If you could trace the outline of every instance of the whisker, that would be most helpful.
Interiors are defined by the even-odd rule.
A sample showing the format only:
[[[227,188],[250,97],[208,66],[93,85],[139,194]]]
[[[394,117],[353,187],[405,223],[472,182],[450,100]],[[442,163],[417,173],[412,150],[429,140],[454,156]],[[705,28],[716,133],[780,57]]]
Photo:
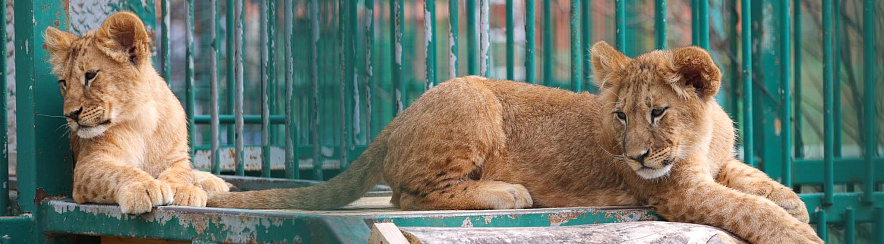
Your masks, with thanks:
[[[49,117],[56,118],[65,118],[65,116],[54,115],[44,114],[36,113],[37,116]]]

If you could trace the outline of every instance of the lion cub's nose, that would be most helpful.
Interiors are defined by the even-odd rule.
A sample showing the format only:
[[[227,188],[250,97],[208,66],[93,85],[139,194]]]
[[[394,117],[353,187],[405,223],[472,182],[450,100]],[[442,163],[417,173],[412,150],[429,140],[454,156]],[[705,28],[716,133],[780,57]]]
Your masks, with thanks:
[[[78,109],[69,113],[65,114],[64,116],[73,120],[76,122],[77,122],[82,111],[82,107]]]
[[[649,154],[649,150],[645,150],[639,154],[628,155],[629,158],[638,162],[644,165],[644,161],[645,159]]]

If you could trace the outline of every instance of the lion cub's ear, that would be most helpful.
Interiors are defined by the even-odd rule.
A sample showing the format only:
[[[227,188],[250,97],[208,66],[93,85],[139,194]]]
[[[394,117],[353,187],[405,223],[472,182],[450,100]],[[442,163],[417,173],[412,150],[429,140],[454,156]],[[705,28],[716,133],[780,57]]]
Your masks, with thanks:
[[[615,49],[607,43],[603,41],[599,41],[591,47],[591,55],[593,66],[593,72],[595,75],[594,79],[598,87],[604,89],[606,85],[612,85],[605,82],[618,81],[621,79],[609,79],[609,75],[624,68],[629,63],[631,59]]]
[[[721,82],[721,73],[711,57],[706,51],[701,48],[692,46],[675,49],[672,52],[674,70],[682,76],[681,82],[683,82],[682,86],[686,88],[693,88],[696,94],[703,100],[707,100],[715,96],[718,92]]]
[[[134,14],[130,12],[119,12],[112,15],[106,19],[98,30],[98,37],[103,40],[103,48],[106,53],[117,61],[124,62],[128,62],[136,66],[143,63],[151,57],[150,48],[150,39],[141,20]]]
[[[71,45],[78,37],[71,33],[59,30],[53,27],[49,26],[45,31],[44,35],[45,45],[49,53],[49,61],[53,68],[53,73],[58,74],[66,62],[66,61],[71,50]]]

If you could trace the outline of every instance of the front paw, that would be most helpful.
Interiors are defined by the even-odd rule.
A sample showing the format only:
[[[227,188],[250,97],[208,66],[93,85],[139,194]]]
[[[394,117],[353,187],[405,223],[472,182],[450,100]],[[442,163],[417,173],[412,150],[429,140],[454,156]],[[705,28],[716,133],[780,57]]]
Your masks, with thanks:
[[[174,192],[174,201],[170,204],[174,205],[185,206],[206,207],[207,194],[204,190],[199,187],[193,185],[173,184],[172,188]]]
[[[801,222],[805,223],[809,223],[809,214],[805,204],[793,190],[789,188],[774,182],[769,183],[758,187],[760,191],[758,195],[763,196],[772,201],[785,210],[791,215]]]
[[[141,182],[131,183],[121,188],[117,196],[117,202],[120,206],[123,213],[130,214],[141,214],[151,211],[152,207],[172,203],[174,194],[171,187],[167,184],[157,180],[152,179],[150,180]]]
[[[825,242],[816,234],[815,230],[805,223],[798,223],[796,222],[787,227],[776,230],[772,235],[764,237],[760,240],[756,241],[756,243],[811,243],[824,244]]]
[[[222,179],[211,174],[210,177],[206,177],[198,180],[199,186],[209,195],[217,193],[226,192],[230,191],[231,184],[226,182]]]

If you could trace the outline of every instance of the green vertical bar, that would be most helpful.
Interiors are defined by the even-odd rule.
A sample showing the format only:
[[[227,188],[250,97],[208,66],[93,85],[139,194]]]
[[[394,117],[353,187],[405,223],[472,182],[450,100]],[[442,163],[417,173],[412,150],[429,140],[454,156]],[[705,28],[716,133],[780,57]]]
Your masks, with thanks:
[[[161,36],[161,40],[162,72],[162,76],[169,85],[171,82],[171,70],[170,65],[171,61],[170,38],[171,31],[170,28],[171,21],[170,19],[169,0],[161,0],[162,16],[162,29],[163,33]]]
[[[480,0],[480,11],[479,28],[480,34],[479,61],[480,69],[479,71],[481,76],[490,77],[490,69],[491,51],[490,43],[491,45],[490,37],[490,0]]]
[[[874,207],[876,216],[873,229],[874,227],[873,233],[875,233],[875,243],[884,243],[884,208],[880,207]],[[864,8],[865,6],[865,1],[864,3]]]
[[[754,159],[753,138],[752,93],[753,89],[752,78],[752,62],[751,39],[751,27],[749,23],[751,22],[751,0],[741,0],[741,27],[743,35],[742,38],[742,71],[743,93],[743,136],[744,162],[752,166],[756,166]]]
[[[833,110],[833,129],[834,133],[833,152],[835,158],[840,158],[842,155],[842,122],[841,113],[842,109],[841,100],[841,76],[840,67],[842,63],[840,55],[841,49],[841,5],[841,1],[834,0],[832,4],[833,23],[832,32],[833,51],[832,55],[833,59]]]
[[[426,69],[426,77],[425,90],[428,90],[437,84],[436,71],[436,27],[435,20],[436,14],[435,1],[425,1],[425,14],[424,18],[426,45],[426,57],[425,61]]]
[[[654,25],[656,49],[666,49],[668,46],[666,38],[666,10],[667,6],[665,0],[655,0],[655,7],[654,11],[655,19]]]
[[[591,82],[591,65],[592,67],[591,58],[592,34],[591,15],[590,11],[592,0],[581,0],[581,15],[582,47],[582,79],[581,83],[587,91],[594,92],[594,87]]]
[[[725,108],[727,113],[732,115],[734,122],[738,124],[742,122],[741,116],[738,110],[738,105],[740,101],[738,94],[740,90],[739,85],[740,80],[739,79],[741,70],[740,65],[737,59],[738,49],[738,41],[740,37],[737,33],[738,25],[739,20],[736,7],[739,0],[728,0],[727,4],[734,7],[728,7],[728,12],[729,16],[727,24],[728,34],[727,32],[728,49],[730,53],[735,54],[729,58],[730,62],[730,72],[729,77],[726,78],[730,84],[731,89],[724,89],[723,91],[727,93],[727,107]],[[742,128],[737,128],[738,130],[742,130]]]
[[[824,138],[824,197],[822,200],[823,205],[826,206],[833,204],[833,155],[833,138],[834,134],[833,127],[833,73],[833,63],[832,56],[833,52],[832,21],[832,0],[823,0],[822,4],[823,56],[823,96]]]
[[[827,214],[825,210],[817,210],[816,214],[817,234],[824,242],[826,242],[828,238],[827,239],[828,234],[827,229]]]
[[[347,103],[348,123],[346,123],[346,128],[348,132],[348,144],[357,144],[355,139],[361,132],[361,128],[360,121],[361,117],[360,112],[361,108],[359,105],[360,100],[359,83],[360,70],[358,66],[360,58],[357,51],[358,45],[358,28],[357,24],[359,16],[357,12],[358,6],[358,1],[349,1],[348,13],[349,19],[348,19],[350,42],[348,55],[351,74],[351,81],[347,87],[350,97]],[[349,167],[350,157],[345,157],[344,163],[346,167]],[[346,149],[348,156],[352,146]]]
[[[345,0],[338,0],[338,49],[340,70],[339,83],[339,102],[338,115],[340,120],[339,159],[341,170],[346,169],[348,165],[348,135],[349,131],[347,129],[347,107],[348,101],[346,97],[347,75],[350,60],[346,57],[345,51],[348,39],[347,36],[348,34],[345,26],[347,21],[345,16],[349,12],[345,4]]]
[[[262,63],[264,73],[262,81],[262,104],[261,125],[262,135],[261,139],[262,147],[262,159],[261,176],[269,178],[271,173],[271,142],[270,123],[269,119],[271,111],[270,107],[273,100],[271,98],[273,93],[272,88],[274,85],[275,75],[275,19],[276,15],[275,4],[275,0],[262,2],[263,9],[265,13],[263,18],[265,29],[262,33],[265,42],[262,48],[262,55],[264,59]]]
[[[38,119],[33,115],[38,111],[34,105],[39,101],[36,97],[37,91],[28,87],[36,84],[38,74],[34,67],[40,60],[33,55],[15,55],[15,65],[23,68],[16,71],[16,104],[26,104],[30,106],[16,106],[16,123],[18,124],[16,132],[18,149],[16,173],[18,184],[18,204],[23,211],[36,212],[38,207],[34,201],[37,185],[37,148],[39,144],[36,143],[37,135],[36,124]],[[16,1],[14,5],[14,21],[13,21],[15,33],[19,38],[14,39],[17,53],[25,53],[29,50],[41,51],[41,49],[35,49],[36,44],[29,40],[29,37],[41,35],[36,32],[36,23],[32,23],[34,16],[34,1]],[[61,109],[62,99],[56,99],[57,109]],[[65,21],[66,17],[59,17],[59,21]],[[43,29],[37,29],[42,33]],[[44,57],[49,57],[46,53]]]
[[[525,64],[525,80],[532,84],[536,83],[535,73],[536,69],[535,64],[535,51],[536,53],[535,34],[536,29],[535,25],[536,21],[535,10],[535,4],[534,0],[525,0],[525,7],[526,11],[525,20],[526,43]]]
[[[615,19],[616,25],[615,27],[616,31],[615,35],[616,41],[616,48],[621,52],[625,54],[627,53],[626,36],[627,27],[626,22],[626,7],[625,0],[615,0]]]
[[[708,0],[697,0],[699,4],[697,11],[697,15],[698,19],[696,19],[697,25],[699,32],[698,36],[699,46],[704,49],[709,49],[709,29],[708,18],[709,20],[708,11]]]
[[[851,208],[847,208],[844,213],[845,231],[845,243],[850,244],[856,244],[856,228],[855,211]]]
[[[782,167],[782,178],[781,183],[788,187],[792,187],[792,148],[792,131],[791,127],[793,123],[792,114],[790,103],[792,101],[790,85],[791,78],[789,72],[791,60],[790,34],[789,7],[789,1],[784,0],[779,2],[780,4],[779,12],[780,24],[780,49],[781,73],[782,77],[781,82],[781,89],[782,103],[780,116],[783,121],[782,138],[782,148],[783,152]]]
[[[874,1],[870,0],[863,0],[863,7],[863,76],[864,80],[863,93],[863,144],[864,148],[863,153],[866,169],[866,173],[863,186],[864,194],[863,201],[871,204],[874,200],[872,196],[875,190],[875,166],[874,159],[877,153],[876,139],[877,131],[875,122],[876,116],[876,89],[875,48],[875,10]],[[880,241],[884,242],[884,238]]]
[[[551,0],[543,0],[543,63],[543,85],[550,86],[553,82],[552,65],[554,60],[553,59],[554,50],[553,49],[552,21],[551,8]]]
[[[285,146],[286,150],[285,159],[285,166],[286,178],[291,179],[296,179],[300,178],[299,159],[297,156],[297,135],[298,131],[295,123],[294,92],[294,44],[295,38],[293,37],[294,19],[294,5],[293,0],[285,0],[285,45],[285,60],[286,66],[285,87]]]
[[[236,67],[235,88],[234,86],[235,96],[234,112],[235,118],[235,170],[236,175],[240,176],[244,175],[244,145],[243,130],[244,126],[243,115],[244,110],[243,105],[244,88],[243,81],[244,76],[243,57],[243,44],[244,40],[243,19],[243,0],[236,0],[235,7],[236,14],[234,18],[236,22],[235,31],[235,53]]]
[[[221,173],[219,146],[220,148],[219,129],[220,125],[219,116],[219,105],[218,101],[219,93],[218,67],[217,63],[220,53],[218,49],[221,41],[218,37],[220,27],[219,23],[221,14],[217,13],[220,11],[220,1],[213,0],[209,12],[211,14],[210,21],[210,38],[212,39],[211,48],[210,66],[211,68],[210,83],[211,123],[211,150],[212,174],[219,174]]]
[[[795,157],[802,158],[804,155],[803,149],[802,124],[802,112],[801,108],[802,94],[802,66],[802,45],[801,38],[794,38],[794,61],[794,103],[794,145]],[[802,37],[801,28],[801,0],[793,0],[793,12],[794,36],[798,37]]]
[[[473,75],[479,74],[478,73],[477,55],[478,51],[477,26],[476,5],[475,0],[466,0],[466,4],[465,6],[467,14],[467,26],[468,66],[468,74]]]
[[[366,25],[365,30],[365,65],[366,93],[367,94],[366,101],[366,133],[365,133],[367,141],[374,139],[373,128],[373,112],[372,108],[376,87],[373,73],[374,69],[373,65],[374,55],[373,50],[374,34],[375,30],[374,23],[374,0],[365,0],[365,21]]]
[[[582,58],[580,47],[580,8],[579,6],[580,0],[570,0],[570,16],[569,20],[570,26],[570,47],[571,57],[570,55],[571,63],[571,85],[570,89],[573,91],[578,92],[582,90],[581,83],[581,66],[580,62]]]
[[[6,216],[9,199],[9,172],[8,135],[8,119],[6,115],[8,111],[7,106],[8,103],[7,98],[7,51],[6,46],[7,42],[6,23],[6,0],[0,0],[0,6],[4,6],[0,14],[0,21],[3,27],[0,31],[0,43],[3,48],[0,48],[0,76],[0,85],[3,89],[0,93],[0,110],[4,116],[0,116],[0,137],[0,142],[2,153],[0,156],[0,216]]]
[[[194,121],[195,109],[195,100],[194,71],[193,55],[194,53],[193,41],[194,29],[194,19],[193,0],[186,0],[186,9],[187,15],[185,19],[185,32],[186,51],[185,56],[186,62],[185,67],[186,111],[188,126],[188,140],[190,144],[189,153],[189,157],[193,159],[197,144],[195,135],[196,129]]]
[[[393,40],[393,45],[391,57],[392,67],[393,88],[395,97],[394,110],[397,116],[404,109],[405,93],[405,88],[404,75],[402,61],[403,56],[402,55],[402,43],[404,20],[403,0],[391,0],[391,10],[392,18],[390,18],[391,22],[391,40]],[[470,46],[471,50],[470,55],[475,55],[474,43]],[[474,15],[470,19],[474,21]],[[472,58],[470,62],[474,62]]]
[[[236,37],[234,33],[235,25],[235,6],[235,0],[227,0],[226,5],[226,27],[225,31],[226,37],[227,76],[226,80],[227,82],[227,104],[230,115],[234,113],[235,93],[235,88],[234,90],[236,73],[235,52]],[[235,133],[233,126],[227,125],[227,145],[234,141]]]
[[[319,60],[318,45],[320,38],[320,27],[319,0],[308,0],[308,5],[312,39],[310,46],[310,66],[309,79],[311,83],[310,125],[309,128],[311,135],[313,174],[314,180],[322,180],[323,178],[320,138],[319,123],[319,71],[318,64]]]
[[[515,61],[514,50],[514,30],[513,15],[514,7],[513,0],[506,0],[506,61],[507,71],[506,78],[509,80],[514,80],[514,65]]]
[[[449,79],[457,78],[458,74],[458,69],[459,63],[458,56],[459,46],[458,48],[459,29],[458,14],[459,16],[458,0],[449,0],[449,44],[450,48],[449,53]]]
[[[68,141],[59,139],[67,136],[67,132],[53,129],[62,125],[65,121],[56,117],[44,116],[48,114],[58,114],[62,109],[63,102],[58,92],[57,77],[47,72],[52,66],[47,62],[49,51],[41,47],[45,42],[43,34],[47,26],[57,26],[65,30],[69,25],[67,13],[62,4],[47,0],[33,1],[24,0],[15,2],[14,7],[15,52],[21,55],[15,55],[16,79],[16,118],[17,122],[16,133],[18,148],[16,174],[18,181],[18,204],[22,212],[38,213],[40,201],[41,194],[52,195],[70,194],[73,171],[73,161]]]

